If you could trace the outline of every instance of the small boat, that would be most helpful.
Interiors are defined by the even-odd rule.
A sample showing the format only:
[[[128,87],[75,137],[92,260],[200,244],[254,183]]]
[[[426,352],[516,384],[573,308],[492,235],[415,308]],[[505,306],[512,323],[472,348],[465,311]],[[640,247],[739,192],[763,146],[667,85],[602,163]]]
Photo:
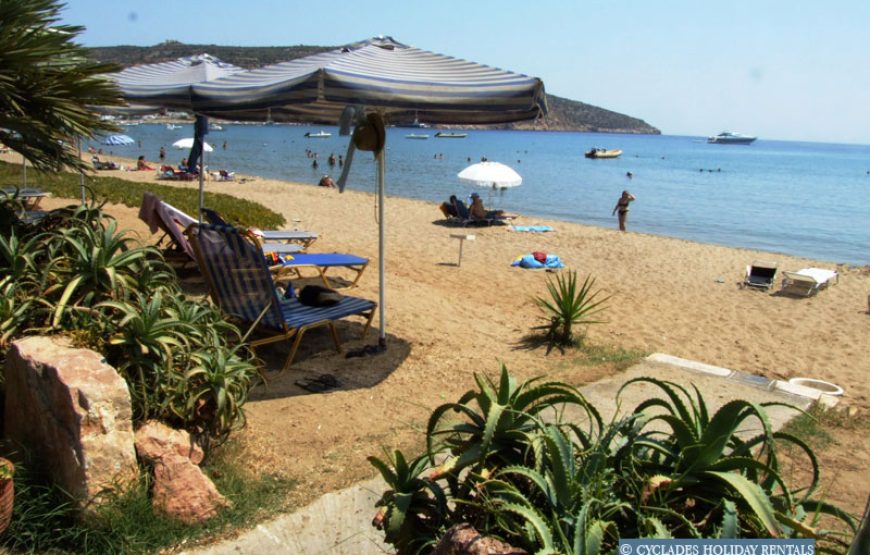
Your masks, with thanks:
[[[216,132],[222,131],[225,129],[220,125],[215,123],[211,123],[210,125],[209,123],[209,131]]]
[[[171,130],[180,129],[181,127],[180,125],[176,125],[171,123],[166,124],[166,130]]]
[[[435,135],[436,138],[466,138],[468,134],[464,133],[442,132],[437,132]]]
[[[405,135],[405,138],[408,139],[425,140],[429,138],[429,134],[412,134]]]
[[[322,131],[316,132],[307,132],[303,135],[308,138],[328,138],[332,136],[332,134],[321,130]]]
[[[754,136],[749,136],[731,132],[721,132],[719,135],[708,137],[707,142],[711,144],[727,144],[748,145],[753,143],[758,138]]]
[[[611,149],[595,148],[595,147],[584,153],[586,158],[596,159],[617,158],[624,152],[620,149]]]

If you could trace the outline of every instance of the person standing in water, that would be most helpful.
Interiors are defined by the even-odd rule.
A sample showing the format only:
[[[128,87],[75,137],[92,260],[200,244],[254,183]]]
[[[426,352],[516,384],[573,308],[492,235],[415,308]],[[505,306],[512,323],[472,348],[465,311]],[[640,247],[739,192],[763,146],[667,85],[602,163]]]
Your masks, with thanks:
[[[624,190],[620,198],[617,202],[613,210],[612,214],[618,214],[619,227],[620,231],[625,232],[626,230],[626,225],[629,209],[629,203],[637,199],[627,190]]]

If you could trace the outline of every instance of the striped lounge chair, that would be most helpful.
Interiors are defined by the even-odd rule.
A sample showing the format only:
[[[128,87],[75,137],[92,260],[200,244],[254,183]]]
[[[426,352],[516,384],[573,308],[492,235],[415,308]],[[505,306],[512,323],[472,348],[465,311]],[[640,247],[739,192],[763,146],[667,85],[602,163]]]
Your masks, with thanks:
[[[282,242],[299,243],[303,249],[307,249],[319,237],[319,233],[308,231],[284,230],[261,230],[253,229],[250,231],[262,241],[269,242]],[[214,225],[230,225],[218,212],[212,209],[203,207],[202,212],[204,218]]]
[[[252,348],[284,340],[293,341],[283,371],[292,365],[305,331],[322,326],[329,326],[336,349],[340,353],[340,342],[335,324],[337,320],[356,315],[365,318],[364,337],[369,328],[377,306],[376,302],[345,295],[338,304],[326,307],[314,307],[301,304],[296,298],[282,298],[277,292],[263,252],[257,243],[246,238],[232,226],[192,225],[187,232],[194,249],[199,266],[208,283],[213,300],[227,314],[251,326],[245,337],[255,330],[262,332],[262,337],[248,342]]]

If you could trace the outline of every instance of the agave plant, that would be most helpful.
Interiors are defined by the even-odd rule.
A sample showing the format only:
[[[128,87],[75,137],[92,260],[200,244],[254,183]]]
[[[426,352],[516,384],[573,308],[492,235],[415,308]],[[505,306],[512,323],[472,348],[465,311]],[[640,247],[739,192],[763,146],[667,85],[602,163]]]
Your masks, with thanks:
[[[583,335],[575,339],[575,327],[605,323],[593,317],[607,308],[605,304],[610,297],[599,298],[600,290],[592,291],[596,280],[589,275],[578,290],[576,272],[572,271],[565,276],[559,275],[548,280],[547,287],[550,298],[536,297],[535,302],[543,312],[548,323],[534,328],[545,331],[549,344],[548,353],[554,345],[562,348],[582,341]]]
[[[596,412],[575,389],[563,384],[515,384],[503,368],[499,385],[478,376],[479,391],[467,392],[458,403],[442,406],[433,413],[427,432],[426,462],[416,457],[410,465],[398,451],[391,465],[372,458],[391,488],[381,497],[378,521],[388,530],[387,541],[416,549],[434,544],[447,528],[467,521],[483,535],[495,537],[531,552],[592,555],[615,552],[620,538],[737,538],[814,538],[819,552],[835,552],[845,544],[817,525],[822,514],[843,521],[854,529],[854,522],[845,512],[812,497],[820,474],[813,452],[796,437],[772,430],[763,405],[741,400],[729,402],[711,414],[697,388],[693,394],[675,384],[650,378],[631,379],[624,387],[643,381],[657,386],[665,395],[644,401],[634,411],[603,426]],[[776,455],[777,445],[784,441],[796,445],[808,458],[813,475],[807,487],[795,488],[781,477]],[[582,406],[580,421],[573,411],[556,411],[547,419],[542,418],[541,407],[562,403]],[[437,426],[451,408],[462,415],[460,422]],[[751,422],[761,432],[749,438],[738,433]]]

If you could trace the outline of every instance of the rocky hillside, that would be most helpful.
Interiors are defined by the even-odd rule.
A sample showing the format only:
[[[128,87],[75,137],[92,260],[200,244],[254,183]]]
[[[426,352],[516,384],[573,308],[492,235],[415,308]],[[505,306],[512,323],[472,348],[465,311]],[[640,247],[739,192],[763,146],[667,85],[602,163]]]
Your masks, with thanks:
[[[333,49],[337,47],[304,46],[260,47],[244,47],[209,45],[191,45],[173,41],[167,41],[157,45],[148,47],[130,46],[98,47],[89,49],[92,57],[100,61],[118,63],[125,67],[137,64],[162,62],[185,56],[206,52],[222,60],[246,68],[252,68],[289,60]],[[510,128],[615,133],[659,134],[659,130],[640,119],[569,99],[548,95],[549,114],[542,121],[511,124]]]

